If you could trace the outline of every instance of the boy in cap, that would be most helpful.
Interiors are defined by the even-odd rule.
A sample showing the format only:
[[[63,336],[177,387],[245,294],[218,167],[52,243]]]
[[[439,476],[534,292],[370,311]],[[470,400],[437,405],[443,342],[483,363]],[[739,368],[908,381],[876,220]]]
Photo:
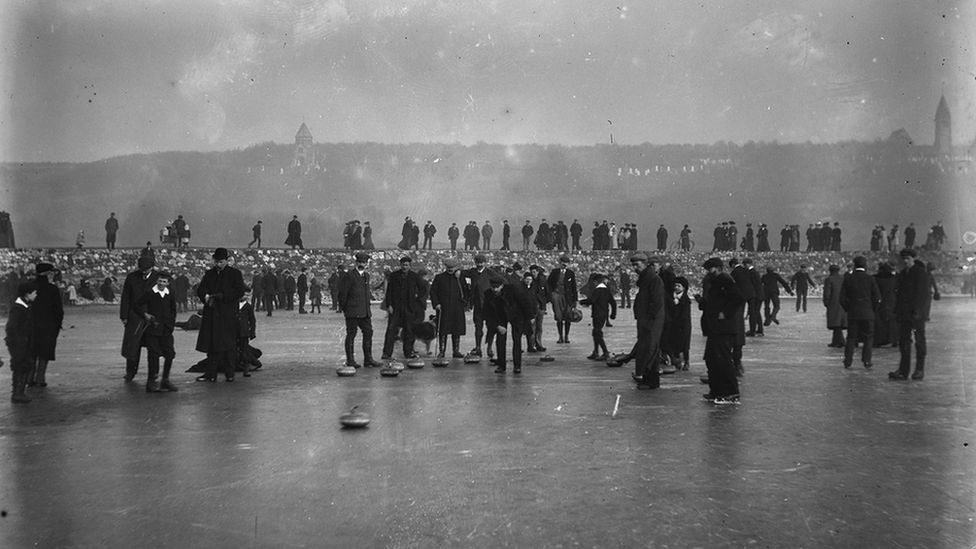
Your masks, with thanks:
[[[32,400],[25,394],[27,378],[33,365],[33,360],[31,356],[31,343],[32,326],[30,306],[37,294],[37,286],[32,282],[25,282],[18,286],[18,297],[11,306],[5,329],[6,336],[5,340],[10,356],[10,366],[12,373],[12,388],[11,403],[28,403]]]
[[[616,301],[606,284],[607,278],[603,273],[597,273],[593,275],[593,280],[596,285],[589,298],[582,300],[581,304],[591,306],[593,351],[587,358],[593,360],[605,361],[610,357],[603,335],[603,328],[607,323],[609,319],[616,319]]]
[[[176,392],[177,388],[170,382],[169,378],[175,354],[173,333],[176,320],[176,304],[175,297],[168,287],[172,278],[170,273],[163,271],[158,273],[153,287],[142,295],[132,306],[135,314],[144,318],[148,324],[142,339],[142,345],[147,348],[148,360],[148,374],[145,392],[154,393],[162,390]],[[164,361],[161,381],[157,382],[160,358],[163,357]]]

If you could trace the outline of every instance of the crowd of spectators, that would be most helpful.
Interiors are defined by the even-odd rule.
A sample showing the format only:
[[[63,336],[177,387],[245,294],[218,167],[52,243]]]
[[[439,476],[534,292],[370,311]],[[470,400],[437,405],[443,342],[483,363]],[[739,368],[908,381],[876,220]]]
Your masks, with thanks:
[[[145,250],[130,249],[0,249],[0,307],[5,309],[16,295],[17,283],[34,278],[34,266],[41,261],[52,263],[60,272],[56,281],[65,294],[65,303],[77,305],[114,303],[125,275],[135,269],[138,257]],[[700,266],[711,255],[725,258],[752,256],[758,269],[772,268],[787,277],[805,263],[817,284],[828,275],[830,264],[849,265],[856,255],[867,255],[870,273],[874,273],[879,262],[893,259],[888,252],[866,253],[862,251],[796,253],[770,252],[765,253],[696,251],[660,253],[678,276],[685,276],[691,283],[690,293],[697,293],[702,274]],[[463,265],[472,265],[475,252],[486,255],[490,266],[511,267],[516,261],[524,267],[537,263],[547,271],[557,266],[560,251],[488,251],[410,250],[371,250],[372,281],[380,281],[374,291],[374,299],[380,299],[385,272],[395,271],[403,254],[411,255],[415,271],[423,268],[434,274],[442,270],[442,259],[451,256],[458,258]],[[256,271],[288,269],[295,273],[306,267],[310,280],[314,275],[323,285],[339,264],[353,265],[351,253],[338,250],[239,249],[230,251],[232,264],[244,273],[247,282]],[[976,264],[952,251],[926,251],[919,258],[934,265],[938,285],[943,294],[962,293],[964,285],[971,287]],[[156,248],[154,252],[157,265],[179,276],[185,273],[194,286],[212,264],[212,249],[196,248]],[[583,251],[572,252],[576,271],[586,277],[595,272],[607,273],[612,279],[619,278],[618,268],[629,269],[628,257],[632,252],[624,250]]]

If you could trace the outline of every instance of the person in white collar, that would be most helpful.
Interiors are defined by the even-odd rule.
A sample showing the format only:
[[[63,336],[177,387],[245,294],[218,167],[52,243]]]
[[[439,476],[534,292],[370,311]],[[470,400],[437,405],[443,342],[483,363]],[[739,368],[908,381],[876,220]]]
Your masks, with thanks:
[[[171,383],[169,378],[175,354],[173,334],[176,320],[176,302],[175,297],[168,287],[172,278],[170,273],[164,271],[158,273],[154,286],[146,292],[134,303],[133,310],[148,323],[141,344],[147,348],[148,360],[148,370],[146,391],[150,393],[165,391],[176,392],[177,388]],[[160,357],[164,359],[161,381],[157,382],[157,376],[159,375]]]
[[[28,404],[31,400],[25,393],[28,375],[33,365],[33,359],[30,352],[31,345],[32,323],[30,313],[30,305],[37,296],[37,285],[32,282],[26,282],[18,285],[18,297],[11,307],[5,329],[6,335],[5,340],[10,356],[10,364],[13,388],[10,402],[21,404]]]

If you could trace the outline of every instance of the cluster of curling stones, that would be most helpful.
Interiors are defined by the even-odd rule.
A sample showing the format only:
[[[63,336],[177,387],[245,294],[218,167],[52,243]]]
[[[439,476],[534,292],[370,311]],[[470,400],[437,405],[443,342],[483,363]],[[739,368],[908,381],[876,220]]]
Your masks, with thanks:
[[[405,365],[401,362],[397,361],[390,361],[378,371],[382,377],[394,377],[398,376],[400,372],[406,368],[413,369],[423,369],[426,363],[421,359],[415,358],[407,361]],[[350,377],[356,374],[357,369],[348,365],[344,365],[337,368],[336,372],[339,377]],[[462,358],[464,364],[475,364],[481,362],[481,356],[473,353],[468,353]],[[432,366],[439,368],[449,366],[451,359],[444,357],[436,357],[431,362]],[[541,362],[552,362],[556,359],[549,355],[545,355],[538,360]]]

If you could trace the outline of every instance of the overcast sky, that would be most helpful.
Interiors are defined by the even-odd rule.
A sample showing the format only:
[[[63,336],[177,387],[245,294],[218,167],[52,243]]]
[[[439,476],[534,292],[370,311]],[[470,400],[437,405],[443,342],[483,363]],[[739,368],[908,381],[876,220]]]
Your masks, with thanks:
[[[952,111],[954,143],[971,143],[976,136],[975,2],[951,1],[840,0],[759,1],[450,0],[3,0],[0,4],[0,161],[89,161],[124,154],[172,150],[227,150],[269,141],[289,144],[304,119],[318,142],[478,142],[586,145],[611,141],[622,144],[709,143],[731,141],[829,142],[883,138],[903,126],[919,144],[932,144],[935,107],[944,92]]]

